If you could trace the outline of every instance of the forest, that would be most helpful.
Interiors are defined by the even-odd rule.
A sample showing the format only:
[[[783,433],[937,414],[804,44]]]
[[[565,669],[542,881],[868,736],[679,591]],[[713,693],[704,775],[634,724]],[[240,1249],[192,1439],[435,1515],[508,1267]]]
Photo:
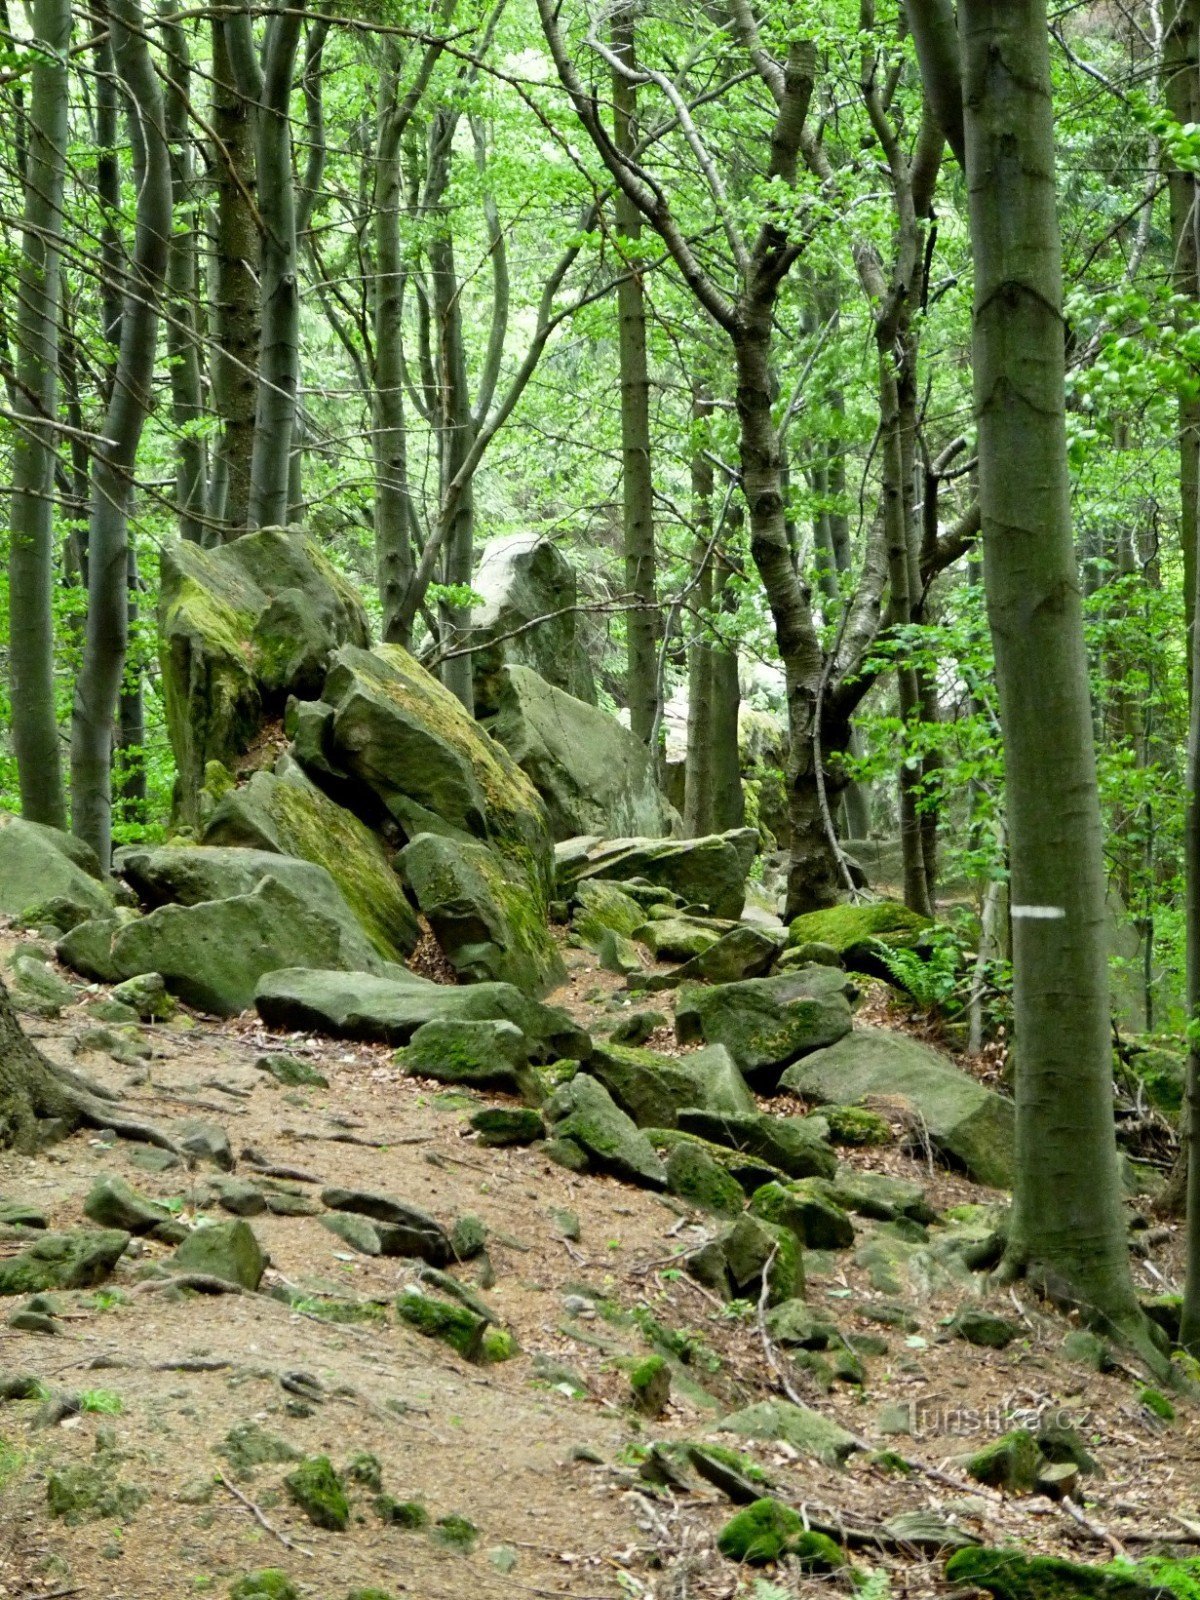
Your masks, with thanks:
[[[218,0],[0,0],[0,1430],[0,1598],[347,1600],[532,1595],[590,1600],[771,1600],[814,1593],[1040,1600],[1200,1600],[1200,0]]]

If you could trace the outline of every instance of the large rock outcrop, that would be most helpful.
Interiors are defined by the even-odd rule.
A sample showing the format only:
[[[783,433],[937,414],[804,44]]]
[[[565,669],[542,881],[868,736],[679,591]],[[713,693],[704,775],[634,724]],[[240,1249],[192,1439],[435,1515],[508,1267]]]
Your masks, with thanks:
[[[854,1105],[871,1096],[912,1108],[916,1137],[926,1139],[982,1183],[1005,1187],[1012,1182],[1015,1153],[1014,1105],[987,1088],[931,1048],[899,1034],[863,1027],[796,1063],[782,1074],[781,1085],[818,1104]]]
[[[680,819],[658,787],[650,752],[612,715],[561,690],[525,665],[507,665],[496,675],[495,713],[486,723],[489,733],[504,746],[531,781],[545,803],[554,839],[563,840],[583,835],[659,837],[671,833]]]
[[[177,809],[182,822],[194,826],[200,823],[207,766],[215,761],[232,771],[269,718],[281,714],[289,693],[308,698],[318,693],[329,656],[340,644],[367,645],[369,625],[360,599],[308,536],[296,530],[267,529],[210,550],[188,541],[168,546],[161,555],[160,652],[166,719],[178,773]]]
[[[576,571],[553,543],[537,534],[516,534],[493,539],[484,546],[471,585],[480,600],[470,614],[475,703],[481,715],[494,708],[502,669],[507,662],[529,667],[548,683],[593,706],[596,696],[592,673],[578,621]]]
[[[380,956],[401,963],[414,947],[420,934],[417,920],[379,840],[361,820],[327,796],[292,767],[284,778],[263,772],[255,774],[248,784],[226,795],[215,808],[204,834],[205,845],[238,847],[297,857],[327,870]]]

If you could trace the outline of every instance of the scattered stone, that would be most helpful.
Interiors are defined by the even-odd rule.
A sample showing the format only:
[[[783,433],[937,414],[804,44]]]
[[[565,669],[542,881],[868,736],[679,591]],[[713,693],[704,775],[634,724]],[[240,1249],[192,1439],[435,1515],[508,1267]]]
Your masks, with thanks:
[[[479,1136],[480,1146],[498,1148],[529,1145],[545,1137],[545,1129],[539,1111],[527,1108],[516,1109],[505,1107],[485,1107],[474,1113],[470,1120],[470,1126]]]
[[[1096,1372],[1111,1371],[1115,1363],[1110,1344],[1098,1335],[1086,1329],[1074,1329],[1064,1337],[1062,1348],[1064,1356],[1071,1362],[1085,1366]]]
[[[466,1518],[456,1514],[451,1514],[438,1519],[431,1530],[431,1535],[437,1543],[463,1554],[471,1554],[474,1550],[478,1537],[478,1528]]]
[[[45,1213],[39,1208],[24,1202],[0,1202],[0,1225],[41,1230],[48,1228],[48,1219]]]
[[[891,1142],[893,1137],[891,1126],[884,1117],[868,1109],[852,1106],[830,1106],[823,1112],[830,1129],[830,1138],[835,1144],[853,1147],[886,1145]]]
[[[79,996],[79,991],[42,960],[19,950],[10,962],[15,985],[23,994],[39,1000],[56,1012],[63,1007],[72,1005]]]
[[[1162,1421],[1169,1423],[1175,1421],[1176,1415],[1174,1406],[1161,1391],[1149,1386],[1141,1386],[1137,1392],[1138,1400],[1147,1411]]]
[[[814,1249],[831,1250],[850,1248],[855,1241],[855,1231],[849,1215],[831,1199],[821,1180],[807,1179],[783,1185],[773,1182],[760,1187],[751,1198],[750,1208],[756,1215],[791,1231],[801,1245]]]
[[[532,1001],[510,984],[478,984],[459,988],[434,983],[398,969],[385,979],[368,974],[295,968],[266,974],[257,985],[256,1005],[268,1025],[401,1045],[407,1043],[422,1024],[438,1019],[502,1020],[514,1023],[525,1034],[532,1060],[586,1059],[591,1051],[591,1040],[564,1011]]]
[[[84,1215],[103,1228],[120,1229],[131,1234],[151,1234],[165,1242],[178,1244],[187,1236],[188,1230],[168,1209],[141,1196],[120,1177],[115,1175],[100,1178],[94,1183],[83,1204]]]
[[[288,1576],[281,1569],[269,1568],[250,1572],[235,1582],[230,1591],[230,1600],[300,1600],[299,1592]]]
[[[304,1087],[329,1088],[329,1081],[324,1075],[302,1059],[287,1053],[272,1054],[258,1057],[255,1066],[264,1071],[280,1085],[291,1088]]]
[[[855,1438],[830,1417],[786,1401],[764,1401],[730,1415],[719,1424],[719,1430],[755,1439],[786,1443],[803,1455],[811,1457],[832,1468],[840,1466],[859,1446]]]
[[[716,1115],[700,1110],[688,1108],[679,1112],[678,1123],[680,1130],[766,1162],[775,1170],[766,1174],[767,1182],[780,1170],[792,1178],[832,1177],[837,1169],[837,1158],[824,1137],[824,1126],[816,1119],[775,1117],[765,1113],[737,1115]]]
[[[171,1259],[171,1264],[177,1271],[212,1276],[253,1291],[257,1290],[268,1261],[253,1231],[245,1221],[236,1220],[228,1223],[210,1224],[196,1228],[178,1248]]]
[[[768,1305],[804,1295],[804,1278],[802,1254],[794,1235],[790,1231],[745,1213],[707,1244],[685,1258],[689,1274],[726,1299],[745,1298],[756,1300],[762,1295],[764,1274],[769,1270]]]
[[[146,972],[127,979],[113,989],[111,997],[113,1002],[128,1007],[138,1019],[147,1022],[157,1022],[169,1020],[176,1010],[175,1000],[168,994],[163,976],[156,972]]]
[[[469,618],[476,713],[482,716],[494,710],[503,685],[505,664],[515,663],[531,669],[544,682],[591,706],[596,696],[583,622],[577,609],[577,578],[574,566],[553,541],[533,532],[493,537],[482,546],[472,579],[472,589],[479,598]]]
[[[0,1261],[0,1295],[34,1294],[59,1289],[92,1288],[107,1278],[130,1243],[130,1234],[126,1231],[103,1229],[44,1234],[18,1254]]]
[[[270,1209],[267,1198],[257,1185],[249,1180],[231,1177],[217,1177],[212,1180],[211,1187],[221,1208],[235,1216],[247,1218],[264,1214]]]
[[[326,1455],[306,1459],[283,1480],[291,1498],[315,1526],[332,1531],[345,1531],[349,1522],[349,1507],[342,1481]]]
[[[143,1171],[158,1174],[182,1165],[179,1156],[172,1152],[149,1146],[135,1146],[129,1153],[130,1162]]]
[[[724,932],[729,931],[728,924],[697,917],[678,914],[646,921],[635,931],[634,938],[648,950],[654,960],[662,962],[690,962],[718,942]]]
[[[718,1216],[737,1217],[744,1208],[744,1196],[738,1181],[711,1156],[700,1142],[681,1141],[670,1151],[666,1163],[666,1179],[668,1192],[696,1207]]]
[[[665,1170],[648,1139],[616,1104],[600,1082],[585,1073],[580,1073],[556,1090],[543,1110],[556,1144],[571,1143],[583,1152],[589,1163],[624,1180],[658,1189],[665,1188]]]
[[[840,1166],[829,1187],[829,1194],[834,1201],[849,1212],[884,1222],[903,1217],[921,1224],[929,1224],[937,1221],[937,1214],[927,1200],[924,1189],[918,1183],[881,1173],[862,1171],[846,1166]]]
[[[235,1163],[227,1132],[213,1122],[195,1121],[185,1124],[178,1136],[177,1141],[182,1148],[198,1160],[208,1162],[226,1172],[231,1171]]]
[[[108,1460],[97,1464],[74,1464],[49,1471],[46,1483],[47,1504],[51,1516],[63,1518],[69,1526],[111,1518],[127,1522],[147,1499],[146,1491],[119,1478]]]
[[[840,1341],[840,1334],[835,1324],[824,1318],[800,1298],[790,1298],[778,1304],[767,1313],[766,1326],[771,1338],[782,1347],[790,1349],[825,1350]]]
[[[103,884],[100,864],[92,849],[69,833],[6,813],[0,816],[0,914],[21,918],[28,925],[47,923],[66,928],[60,917],[98,916],[112,909],[111,896]]]
[[[979,1542],[976,1537],[956,1524],[928,1511],[918,1510],[899,1513],[885,1520],[882,1526],[885,1533],[891,1538],[918,1549],[933,1553],[975,1547]]]
[[[381,1521],[389,1525],[415,1531],[428,1527],[430,1520],[428,1511],[422,1502],[416,1500],[404,1501],[397,1501],[389,1495],[381,1494],[374,1500],[374,1507]]]
[[[1013,1493],[1026,1493],[1034,1489],[1041,1466],[1040,1453],[1034,1436],[1027,1429],[1016,1429],[1005,1434],[968,1458],[964,1465],[968,1476],[986,1485]]]
[[[999,1350],[1003,1349],[1020,1335],[1020,1328],[1010,1320],[977,1307],[963,1306],[956,1314],[949,1324],[948,1330],[952,1336],[973,1345]]]
[[[485,1251],[488,1235],[486,1224],[475,1214],[465,1213],[454,1221],[450,1236],[450,1251],[452,1259],[459,1262],[471,1260],[481,1255]]]
[[[15,1331],[22,1331],[40,1335],[54,1336],[62,1331],[55,1317],[26,1305],[12,1313],[7,1320],[7,1325]]]
[[[411,1287],[401,1293],[396,1302],[397,1311],[402,1320],[425,1336],[438,1339],[447,1344],[466,1360],[477,1363],[482,1359],[484,1335],[488,1326],[487,1321],[462,1305],[453,1305],[425,1294],[419,1288]]]
[[[418,1257],[436,1267],[444,1266],[454,1258],[450,1237],[440,1223],[421,1209],[389,1196],[333,1186],[322,1190],[322,1202],[333,1211],[356,1213],[388,1228],[386,1235],[382,1228],[376,1228],[384,1254]]]
[[[654,1032],[668,1025],[669,1019],[665,1013],[653,1010],[633,1011],[619,1020],[609,1033],[609,1043],[613,1045],[624,1045],[636,1048],[644,1045]]]
[[[890,981],[895,980],[879,949],[910,949],[919,946],[932,925],[929,920],[897,902],[883,900],[842,905],[800,916],[789,925],[788,944],[792,947],[816,941],[833,949],[847,967]]]
[[[370,1452],[358,1452],[351,1459],[346,1469],[346,1476],[349,1480],[377,1493],[381,1492],[383,1485],[381,1464],[377,1456]]]
[[[934,1148],[966,1169],[977,1181],[1004,1188],[1011,1183],[1015,1143],[1013,1104],[986,1088],[939,1053],[909,1037],[872,1028],[859,1028],[837,1043],[806,1057],[783,1073],[782,1085],[816,1103],[854,1104],[876,1094],[911,1103],[923,1138],[927,1136]]]
[[[834,1540],[807,1528],[804,1518],[791,1507],[771,1498],[763,1498],[755,1501],[733,1517],[718,1535],[718,1549],[726,1558],[747,1565],[771,1565],[789,1556],[806,1572],[832,1572],[846,1565],[846,1558]]]
[[[1148,1575],[1144,1580],[1127,1568],[1106,1569],[1095,1565],[1079,1565],[1059,1558],[1028,1556],[1016,1549],[967,1548],[954,1553],[947,1562],[944,1572],[947,1582],[961,1588],[988,1591],[998,1600],[1162,1600],[1164,1591],[1173,1592],[1158,1576]]]
[[[670,978],[671,986],[697,981],[715,984],[727,984],[763,976],[771,969],[783,943],[783,933],[746,924],[741,924],[730,929],[685,963]],[[650,988],[659,987],[659,981],[651,982]]]
[[[677,1037],[682,1044],[701,1042],[725,1044],[752,1087],[768,1092],[776,1086],[784,1069],[801,1057],[833,1044],[851,1031],[851,1017],[843,975],[824,967],[813,967],[794,973],[711,986],[686,984],[680,987],[675,1016]]]
[[[583,878],[599,878],[618,882],[627,889],[631,879],[639,879],[676,895],[684,902],[702,907],[711,915],[731,919],[740,918],[744,906],[746,878],[758,844],[757,831],[743,828],[723,834],[685,840],[642,838],[604,840],[586,836],[564,841],[555,849],[557,880],[561,892],[570,889]]]
[[[536,1082],[528,1067],[528,1050],[523,1032],[509,1021],[434,1020],[419,1027],[406,1047],[396,1053],[395,1062],[407,1073],[456,1086],[515,1095],[528,1099],[538,1097]]]
[[[646,1049],[608,1043],[596,1045],[586,1070],[599,1080],[617,1104],[639,1127],[674,1127],[681,1108],[696,1107],[717,1114],[754,1114],[757,1105],[729,1052],[719,1045],[679,1057],[671,1057]]]
[[[660,1417],[665,1411],[670,1400],[671,1384],[671,1370],[666,1360],[661,1355],[651,1355],[636,1365],[630,1373],[630,1384],[635,1408],[648,1417]]]

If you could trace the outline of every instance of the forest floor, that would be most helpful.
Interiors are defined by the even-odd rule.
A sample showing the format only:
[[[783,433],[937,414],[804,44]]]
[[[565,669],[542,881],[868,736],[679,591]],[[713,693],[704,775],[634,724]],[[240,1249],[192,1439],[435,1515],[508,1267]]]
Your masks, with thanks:
[[[637,1471],[648,1441],[709,1438],[746,1449],[787,1501],[822,1519],[875,1525],[901,1511],[934,1510],[990,1543],[1013,1541],[1083,1561],[1146,1553],[1152,1543],[1200,1537],[1200,1410],[1182,1399],[1170,1424],[1145,1409],[1134,1369],[1097,1374],[1064,1359],[1065,1322],[1018,1289],[992,1293],[994,1309],[1021,1322],[1024,1337],[998,1352],[949,1338],[944,1325],[964,1298],[962,1283],[923,1280],[883,1292],[856,1251],[808,1254],[808,1298],[846,1333],[883,1334],[887,1352],[866,1357],[866,1384],[821,1390],[805,1372],[790,1380],[806,1400],[869,1442],[934,1468],[898,1477],[858,1453],[834,1471],[779,1445],[748,1444],[711,1431],[724,1413],[781,1393],[752,1306],[725,1307],[670,1263],[701,1238],[704,1221],[675,1201],[601,1177],[572,1175],[532,1148],[481,1149],[466,1124],[479,1099],[402,1076],[387,1049],[269,1033],[251,1018],[144,1029],[154,1054],[142,1069],[71,1050],[83,1013],[75,1006],[56,1020],[26,1022],[43,1050],[124,1092],[126,1108],[167,1127],[195,1115],[223,1124],[238,1155],[247,1147],[325,1183],[389,1192],[447,1222],[470,1211],[487,1223],[494,1282],[484,1294],[519,1341],[520,1353],[501,1365],[474,1367],[400,1323],[388,1304],[412,1275],[405,1262],[354,1255],[313,1217],[256,1216],[251,1224],[272,1259],[263,1288],[286,1281],[312,1294],[309,1312],[262,1295],[165,1295],[138,1286],[137,1267],[170,1251],[146,1241],[101,1290],[60,1295],[62,1332],[55,1338],[0,1327],[0,1376],[30,1372],[98,1407],[39,1428],[35,1400],[0,1407],[0,1597],[162,1600],[227,1592],[237,1575],[269,1565],[285,1568],[306,1600],[339,1600],[364,1585],[426,1600],[520,1596],[685,1600],[843,1589],[849,1580],[773,1574],[773,1592],[717,1555],[715,1537],[734,1509],[715,1491],[656,1490]],[[229,1430],[248,1422],[342,1468],[357,1452],[374,1452],[395,1500],[423,1499],[433,1518],[461,1514],[480,1530],[470,1555],[377,1519],[369,1490],[352,1490],[348,1532],[313,1528],[281,1488],[289,1464],[266,1464],[241,1477],[223,1451]],[[97,1176],[114,1174],[191,1215],[204,1195],[209,1169],[146,1172],[133,1160],[139,1147],[82,1133],[34,1158],[0,1153],[0,1197],[41,1207],[55,1228],[79,1225],[83,1199]],[[965,1481],[955,1461],[1010,1427],[1050,1410],[1079,1427],[1103,1472],[1085,1481],[1087,1528],[1047,1498],[1008,1498]],[[646,1314],[693,1335],[692,1358],[662,1419],[639,1418],[629,1405],[628,1360],[650,1352],[635,1317]],[[131,1518],[69,1525],[47,1509],[47,1474],[94,1461],[146,1496]],[[893,1146],[845,1154],[851,1163],[920,1180],[937,1209],[998,1197]],[[945,1593],[939,1561],[912,1548],[856,1550],[857,1565],[886,1573],[895,1596]],[[555,998],[587,1025],[611,1016],[619,984],[571,949],[569,984]],[[299,1052],[329,1078],[330,1089],[283,1089],[254,1063],[269,1048]],[[1135,1269],[1152,1294],[1178,1281],[1178,1238],[1170,1234]],[[371,1304],[370,1321],[337,1324],[318,1314],[324,1295]],[[881,1427],[896,1407],[908,1408],[915,1437],[891,1435]],[[870,1312],[901,1306],[904,1326],[883,1326]],[[578,1374],[584,1393],[563,1382],[554,1364]],[[0,962],[6,962],[17,936],[0,932]],[[860,1247],[875,1226],[856,1218]],[[561,1215],[578,1215],[578,1239]],[[471,1284],[478,1265],[456,1269]]]

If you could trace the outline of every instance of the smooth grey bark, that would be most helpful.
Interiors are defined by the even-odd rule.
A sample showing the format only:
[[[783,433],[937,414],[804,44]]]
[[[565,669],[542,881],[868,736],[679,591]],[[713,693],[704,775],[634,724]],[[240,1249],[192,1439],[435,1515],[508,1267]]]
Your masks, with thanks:
[[[216,204],[211,273],[212,397],[222,426],[214,460],[209,512],[218,527],[209,543],[231,539],[246,531],[249,514],[257,383],[260,244],[257,217],[253,103],[239,92],[227,44],[226,24],[217,18],[212,25],[212,152]]]
[[[1182,125],[1200,121],[1200,3],[1196,0],[1168,0],[1163,57],[1163,93],[1170,114]],[[1178,405],[1180,506],[1180,530],[1184,569],[1184,607],[1189,636],[1193,623],[1197,578],[1198,498],[1200,494],[1200,397],[1182,393]],[[1171,232],[1172,276],[1175,291],[1195,305],[1200,299],[1200,258],[1197,253],[1196,226],[1197,185],[1195,174],[1172,164],[1167,170]]]
[[[199,543],[207,537],[208,489],[207,449],[202,428],[205,420],[197,314],[198,246],[194,161],[189,115],[191,61],[186,29],[178,19],[171,0],[160,0],[160,26],[166,59],[164,109],[171,162],[173,227],[166,282],[166,338],[176,439],[176,503],[181,538]]]
[[[695,526],[695,583],[691,637],[688,649],[688,700],[683,817],[685,836],[702,837],[713,832],[713,654],[707,631],[707,619],[713,600],[713,512],[714,468],[705,448],[707,422],[713,411],[712,395],[699,383],[693,386],[692,420],[696,440],[690,467],[693,521]]]
[[[615,217],[627,268],[617,285],[618,345],[621,404],[623,524],[625,587],[632,607],[626,615],[627,697],[631,732],[645,743],[661,719],[657,704],[657,586],[645,294],[639,248],[641,212],[620,187],[615,196]],[[614,145],[624,160],[633,160],[638,144],[637,88],[626,72],[637,72],[634,6],[613,13],[610,23],[612,48],[626,70],[612,72]]]
[[[286,525],[289,503],[290,465],[297,414],[299,382],[299,289],[296,216],[296,189],[293,172],[290,102],[304,10],[303,0],[299,4],[270,12],[266,22],[260,59],[255,51],[249,11],[237,9],[226,18],[225,29],[230,63],[239,92],[255,106],[257,191],[261,228],[258,377],[250,474],[249,528]]]
[[[128,506],[140,434],[151,403],[159,305],[164,286],[171,230],[171,178],[162,97],[147,43],[139,0],[111,0],[109,7],[116,70],[127,98],[137,203],[128,292],[124,299],[114,385],[93,459],[89,520],[88,611],[83,658],[76,684],[72,724],[71,771],[74,833],[92,846],[106,869],[111,857],[111,758],[114,721],[125,662],[128,625]]]
[[[17,340],[9,552],[9,655],[13,746],[17,761],[22,814],[31,820],[62,829],[67,824],[55,700],[53,596],[54,572],[54,484],[58,442],[52,427],[58,405],[60,248],[68,123],[68,50],[72,23],[71,0],[35,0],[32,20],[38,49],[31,67],[22,249],[17,271]]]
[[[118,775],[117,787],[124,821],[143,821],[142,810],[147,794],[146,769],[146,733],[144,675],[140,657],[131,653],[127,657],[119,699],[115,752],[119,755],[114,765]],[[126,574],[128,634],[135,640],[140,613],[140,581],[135,541],[130,537],[127,544]]]
[[[1079,575],[1072,542],[1065,423],[1061,250],[1055,191],[1054,119],[1045,0],[963,0],[959,7],[967,181],[975,274],[973,351],[986,595],[1004,740],[1012,900],[1016,1074],[1017,1174],[1006,1264],[1055,1299],[1142,1342],[1146,1329],[1134,1294],[1121,1212],[1113,1119],[1109,993],[1105,941],[1105,880]]]

